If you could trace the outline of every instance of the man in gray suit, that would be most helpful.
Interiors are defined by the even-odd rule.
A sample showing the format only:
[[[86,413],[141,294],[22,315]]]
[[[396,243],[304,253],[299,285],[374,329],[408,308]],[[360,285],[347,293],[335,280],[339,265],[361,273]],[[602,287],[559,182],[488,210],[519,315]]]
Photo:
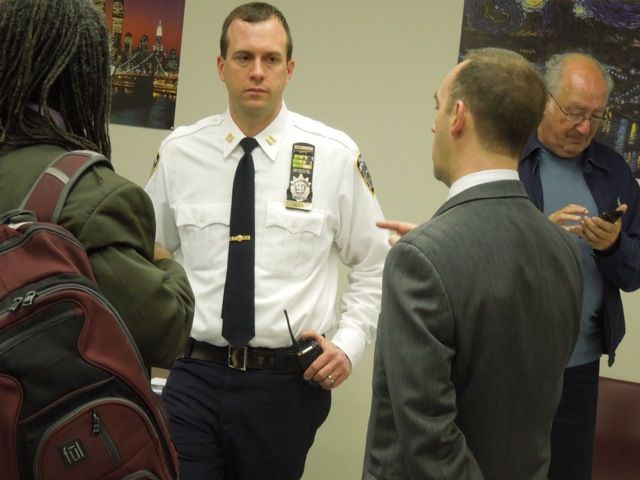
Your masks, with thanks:
[[[437,479],[545,480],[549,462],[549,437],[551,424],[560,396],[563,372],[578,335],[582,289],[580,256],[570,236],[534,208],[517,176],[518,155],[542,117],[546,99],[545,87],[534,67],[518,54],[497,48],[475,51],[447,75],[435,96],[437,112],[433,127],[434,176],[450,187],[449,198],[431,220],[410,231],[391,249],[384,268],[382,304],[375,355],[372,408],[367,436],[363,480]]]

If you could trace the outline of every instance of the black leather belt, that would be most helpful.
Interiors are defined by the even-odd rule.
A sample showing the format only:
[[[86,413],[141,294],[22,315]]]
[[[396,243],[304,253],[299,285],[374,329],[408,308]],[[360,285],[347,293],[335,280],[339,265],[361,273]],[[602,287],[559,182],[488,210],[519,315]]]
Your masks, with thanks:
[[[230,346],[221,347],[217,346],[190,338],[185,349],[184,354],[182,358],[188,358],[207,361],[215,363],[224,364],[232,368],[241,370],[252,369],[269,369],[280,370],[303,371],[297,360],[297,356],[291,348],[281,348],[275,349],[247,347],[237,348]]]

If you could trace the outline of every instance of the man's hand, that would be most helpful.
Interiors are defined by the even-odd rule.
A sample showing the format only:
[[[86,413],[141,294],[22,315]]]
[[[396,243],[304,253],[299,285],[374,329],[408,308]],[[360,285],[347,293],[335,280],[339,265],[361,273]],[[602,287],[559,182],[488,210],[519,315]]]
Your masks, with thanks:
[[[345,353],[326,338],[314,331],[308,330],[301,333],[303,338],[307,339],[311,338],[315,339],[323,349],[323,353],[310,365],[304,373],[304,377],[307,381],[312,379],[325,389],[329,389],[336,388],[348,378],[352,369],[351,362]]]
[[[412,223],[393,220],[385,220],[387,219],[376,222],[376,225],[380,228],[388,229],[393,231],[388,240],[389,244],[392,246],[405,234],[414,229],[417,225]]]
[[[153,261],[156,262],[162,259],[172,259],[173,257],[171,253],[163,246],[157,242],[155,242],[154,248],[154,252]]]
[[[582,222],[582,227],[581,232],[577,234],[590,244],[594,250],[601,251],[606,251],[614,245],[620,235],[622,219],[619,219],[613,223],[596,216],[597,217],[583,217]],[[616,209],[623,212],[627,211],[627,204],[622,204]]]
[[[580,224],[584,216],[588,214],[588,210],[582,206],[574,204],[570,204],[551,214],[548,218],[553,222],[561,226],[570,232],[582,236],[582,224]],[[567,222],[576,222],[576,225],[566,225]]]

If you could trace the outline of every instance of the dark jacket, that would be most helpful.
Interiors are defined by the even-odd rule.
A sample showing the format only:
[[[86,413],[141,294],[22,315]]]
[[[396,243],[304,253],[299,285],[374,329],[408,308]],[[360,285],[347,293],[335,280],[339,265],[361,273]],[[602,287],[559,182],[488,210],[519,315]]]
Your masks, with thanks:
[[[194,299],[185,271],[176,261],[168,259],[153,263],[155,224],[152,204],[143,189],[104,166],[97,166],[83,175],[72,189],[61,213],[59,223],[73,233],[86,248],[100,289],[120,314],[133,337],[147,366],[169,366],[181,351],[189,335],[193,316]],[[0,213],[17,207],[37,177],[49,162],[64,151],[60,148],[49,144],[15,149],[0,149]]]
[[[618,242],[607,252],[593,252],[597,266],[603,278],[604,289],[601,316],[604,342],[603,349],[609,356],[609,365],[613,365],[616,349],[625,334],[625,322],[620,290],[631,291],[640,288],[640,188],[629,167],[621,156],[612,149],[599,142],[594,140],[587,149],[583,165],[584,178],[592,194],[599,211],[614,210],[617,206],[619,201],[628,205],[628,209],[622,218],[622,229]],[[519,175],[531,199],[541,211],[544,207],[539,167],[539,161],[542,144],[538,138],[534,136],[525,149],[519,167]]]

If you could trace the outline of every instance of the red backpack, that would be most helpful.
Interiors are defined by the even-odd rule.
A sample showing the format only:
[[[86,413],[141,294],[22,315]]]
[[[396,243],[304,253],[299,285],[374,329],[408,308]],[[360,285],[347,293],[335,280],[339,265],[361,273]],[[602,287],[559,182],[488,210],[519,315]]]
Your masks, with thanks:
[[[65,154],[54,160],[37,180],[20,209],[0,216],[0,477],[5,480],[29,479],[50,480],[177,479],[177,456],[169,435],[166,418],[157,398],[150,388],[148,376],[138,351],[122,319],[97,288],[85,249],[73,235],[56,223],[70,189],[83,172],[95,164],[111,165],[102,155],[85,150]]]

